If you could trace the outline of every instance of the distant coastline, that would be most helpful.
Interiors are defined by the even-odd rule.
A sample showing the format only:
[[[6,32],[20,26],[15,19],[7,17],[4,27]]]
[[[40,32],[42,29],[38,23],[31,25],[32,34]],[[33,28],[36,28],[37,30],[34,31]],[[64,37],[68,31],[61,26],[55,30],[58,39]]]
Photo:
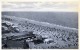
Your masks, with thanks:
[[[59,25],[65,26],[73,28],[77,28],[78,30],[78,13],[76,12],[2,12],[2,15],[6,15],[20,17],[27,18],[33,20],[39,21],[42,22],[46,22]]]

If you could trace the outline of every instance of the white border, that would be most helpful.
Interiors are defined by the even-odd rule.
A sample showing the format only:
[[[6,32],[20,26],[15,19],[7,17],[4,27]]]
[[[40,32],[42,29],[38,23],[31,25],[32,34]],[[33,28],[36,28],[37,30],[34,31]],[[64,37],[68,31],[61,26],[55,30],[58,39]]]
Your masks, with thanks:
[[[26,1],[27,2],[27,1],[38,1],[38,2],[41,1],[41,2],[45,2],[46,0],[42,0],[42,1],[41,0],[3,0],[0,2],[0,11],[2,11],[2,9],[1,9],[1,2],[9,2],[12,1],[12,2],[15,2],[16,1],[16,2],[23,2],[23,1]],[[79,3],[79,0],[53,0],[53,1],[55,1],[55,2],[63,2],[63,1],[66,1],[66,2],[73,2],[73,1]],[[66,49],[66,50],[79,50],[79,49]],[[2,50],[14,50],[14,49],[2,49]],[[15,49],[15,50],[25,50],[25,49]],[[78,13],[80,9],[79,9],[80,8],[80,4],[78,8]],[[0,37],[1,37],[1,29],[0,29]],[[1,41],[0,41],[0,49],[1,49]],[[57,49],[57,50],[64,50],[64,49]],[[52,0],[47,0],[47,1],[52,1]],[[1,18],[0,18],[0,23],[1,23]],[[33,49],[33,50],[38,50],[38,49]],[[1,17],[1,13],[0,13],[0,17]],[[0,28],[1,28],[1,24],[0,24]],[[79,36],[80,36],[80,32],[79,32]],[[28,50],[32,50],[32,49],[28,49]],[[80,19],[80,17],[78,19],[80,21],[79,19]],[[79,40],[80,40],[80,37],[79,37]],[[79,41],[79,44],[80,44],[80,41]],[[40,49],[40,50],[43,50],[43,49]],[[49,49],[46,49],[46,50],[49,50]],[[56,50],[56,49],[53,49],[53,50]],[[80,26],[79,24],[78,25]],[[80,29],[80,27],[79,28]],[[1,40],[1,38],[0,39]],[[79,14],[80,14],[80,13]],[[80,31],[80,30],[79,30]],[[52,50],[52,49],[51,49]]]

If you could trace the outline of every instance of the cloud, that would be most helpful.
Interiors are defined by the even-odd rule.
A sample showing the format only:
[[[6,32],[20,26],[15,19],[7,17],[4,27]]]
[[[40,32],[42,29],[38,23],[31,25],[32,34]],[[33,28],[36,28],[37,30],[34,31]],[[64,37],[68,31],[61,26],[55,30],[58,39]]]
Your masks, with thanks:
[[[17,2],[19,3],[15,2],[7,2],[2,4],[2,9],[5,9],[6,12],[6,9],[13,10],[13,9],[18,10],[16,9],[20,10],[24,10],[25,8],[26,12],[28,10],[36,10],[34,9],[40,10],[44,10],[44,8],[46,12],[46,10],[49,11],[48,9],[50,9],[50,11],[53,10],[51,11],[56,10],[54,11],[64,10],[65,11],[70,10],[74,11],[77,10],[78,6],[79,5],[75,2]]]

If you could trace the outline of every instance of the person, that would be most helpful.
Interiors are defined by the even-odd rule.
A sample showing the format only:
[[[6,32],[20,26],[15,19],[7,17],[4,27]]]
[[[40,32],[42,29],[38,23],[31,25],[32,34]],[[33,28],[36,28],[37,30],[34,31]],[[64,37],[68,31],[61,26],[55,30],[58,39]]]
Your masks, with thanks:
[[[30,37],[31,35],[31,38],[35,38],[36,37],[34,33],[33,35],[33,31],[30,31],[29,34]]]
[[[3,46],[4,48],[8,48],[7,44],[4,44]]]
[[[8,44],[7,46],[8,42],[7,44],[8,40],[8,37],[6,37],[6,39],[5,44],[1,47],[8,48]]]
[[[26,40],[24,40],[23,47],[25,49],[29,49],[29,45],[27,41],[26,43]]]

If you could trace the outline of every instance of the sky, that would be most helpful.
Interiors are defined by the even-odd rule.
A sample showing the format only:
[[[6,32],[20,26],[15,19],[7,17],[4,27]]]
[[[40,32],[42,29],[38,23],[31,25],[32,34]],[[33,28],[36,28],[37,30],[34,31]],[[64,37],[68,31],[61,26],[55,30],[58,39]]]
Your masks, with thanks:
[[[78,3],[76,2],[49,2],[45,1],[47,2],[2,2],[2,11],[59,11],[60,13],[60,11],[64,12],[68,11],[69,12],[74,12],[78,10]]]

